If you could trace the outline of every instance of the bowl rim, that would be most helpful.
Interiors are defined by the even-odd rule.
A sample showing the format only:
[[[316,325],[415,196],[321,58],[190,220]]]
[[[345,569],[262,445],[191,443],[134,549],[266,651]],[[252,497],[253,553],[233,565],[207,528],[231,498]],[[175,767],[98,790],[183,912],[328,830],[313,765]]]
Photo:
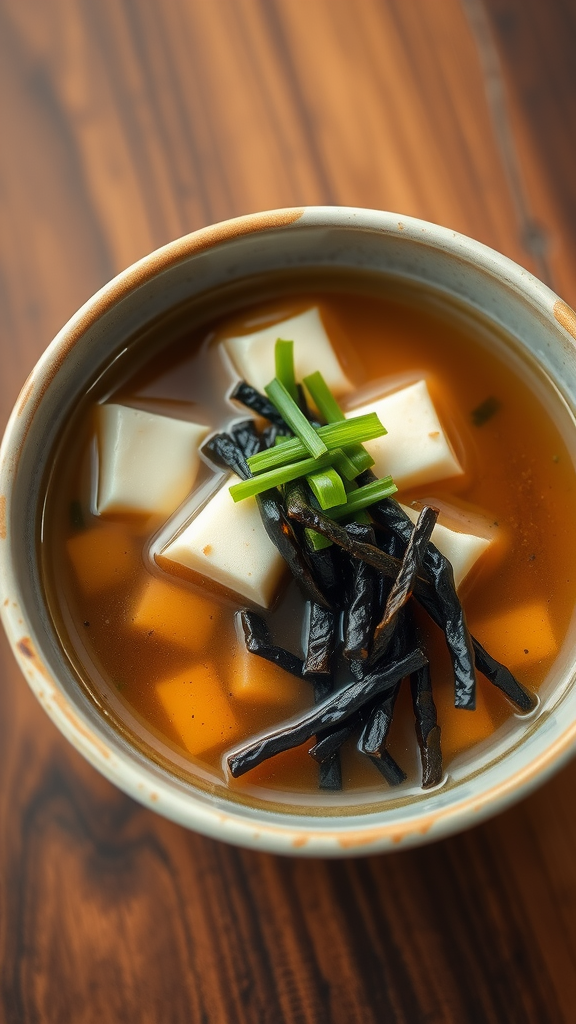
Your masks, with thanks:
[[[524,796],[564,764],[576,745],[576,720],[568,724],[536,758],[484,791],[446,807],[419,813],[403,821],[374,823],[373,815],[349,816],[349,825],[319,828],[315,817],[309,827],[287,815],[281,825],[265,812],[252,807],[252,819],[229,807],[215,806],[167,773],[160,776],[152,762],[130,745],[119,741],[114,729],[101,720],[102,728],[94,727],[71,702],[43,659],[27,618],[19,582],[20,571],[12,557],[9,528],[12,493],[20,455],[30,426],[48,388],[70,351],[87,330],[123,299],[167,269],[199,253],[244,236],[297,227],[353,227],[423,241],[482,270],[530,300],[558,329],[564,342],[573,347],[576,339],[576,312],[526,269],[486,245],[443,226],[392,212],[337,206],[310,206],[250,214],[199,229],[165,245],[131,265],[98,290],[64,325],[39,359],[22,388],[7,425],[0,451],[0,613],[13,653],[32,690],[61,732],[104,776],[142,804],[195,831],[242,846],[279,853],[313,856],[358,856],[411,846],[459,831],[489,817]]]

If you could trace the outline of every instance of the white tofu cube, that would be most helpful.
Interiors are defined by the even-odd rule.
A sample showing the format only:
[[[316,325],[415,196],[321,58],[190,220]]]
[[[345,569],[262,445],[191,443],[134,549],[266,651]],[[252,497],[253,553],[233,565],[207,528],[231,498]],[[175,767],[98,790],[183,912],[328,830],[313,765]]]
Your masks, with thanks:
[[[347,418],[376,412],[388,434],[364,444],[375,461],[374,471],[379,477],[391,475],[400,490],[463,474],[462,469],[444,432],[429,394],[425,379],[412,385],[347,412]]]
[[[240,479],[232,474],[181,533],[162,550],[162,557],[197,572],[262,607],[268,607],[272,601],[285,568],[284,560],[270,540],[263,526],[255,497],[234,503],[228,488]]]
[[[97,508],[100,515],[123,513],[149,514],[156,513],[171,514],[192,489],[199,467],[199,447],[210,429],[205,426],[110,403],[98,406],[97,423],[99,455],[99,474]]]
[[[275,376],[275,364],[274,351],[276,340],[280,338],[294,341],[294,357],[296,378],[299,382],[306,376],[318,370],[322,373],[328,385],[335,394],[343,394],[351,390],[352,386],[342,370],[325,329],[318,308],[312,308],[303,313],[253,333],[225,339],[223,344],[237,371],[243,379],[262,392]]]
[[[439,550],[452,564],[456,588],[462,583],[476,562],[500,536],[499,529],[488,522],[484,517],[461,513],[460,510],[443,507],[431,536],[431,540]],[[403,509],[415,524],[420,510],[401,505]],[[435,503],[430,499],[430,505]]]

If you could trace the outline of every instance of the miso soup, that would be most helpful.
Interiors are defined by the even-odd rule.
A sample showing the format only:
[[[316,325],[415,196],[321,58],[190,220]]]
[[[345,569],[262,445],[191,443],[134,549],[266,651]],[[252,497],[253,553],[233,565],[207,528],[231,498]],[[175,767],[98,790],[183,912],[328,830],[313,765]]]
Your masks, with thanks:
[[[374,642],[386,608],[393,579],[303,523],[286,517],[318,599],[291,570],[264,528],[256,497],[233,502],[229,486],[240,479],[210,454],[211,438],[227,433],[249,459],[265,450],[280,468],[290,463],[281,448],[292,443],[294,462],[314,459],[296,432],[231,398],[243,378],[261,395],[276,371],[274,340],[295,341],[292,397],[325,450],[327,418],[301,380],[320,370],[349,426],[376,413],[387,432],[358,443],[346,425],[339,453],[368,452],[373,467],[354,478],[349,463],[327,454],[301,479],[312,508],[402,565],[405,550],[392,543],[369,504],[354,514],[336,514],[373,480],[395,480],[394,497],[414,523],[423,505],[440,511],[432,539],[452,564],[469,631],[532,697],[544,683],[566,637],[574,607],[576,479],[573,461],[553,409],[553,389],[542,373],[485,322],[422,287],[360,274],[325,271],[248,281],[179,310],[149,328],[99,378],[78,408],[61,439],[47,490],[42,536],[45,587],[56,630],[82,684],[111,720],[166,765],[170,758],[237,794],[287,793],[303,799],[319,790],[363,793],[425,783],[415,724],[414,678],[374,693],[371,702],[333,727],[348,730],[321,765],[308,751],[331,732],[325,729],[233,778],[225,755],[340,693],[375,672]],[[405,605],[412,634],[428,661],[444,773],[478,743],[489,751],[491,737],[519,709],[478,670],[474,698],[456,697],[453,667],[444,634],[416,598],[428,584],[426,564],[420,564]],[[357,749],[368,723],[378,727],[378,708],[389,720],[381,727],[382,744],[368,756]],[[275,488],[278,502],[286,502],[287,483]],[[322,576],[322,564],[331,566],[331,591]],[[320,648],[307,649],[314,629]],[[359,620],[349,619],[355,601]],[[322,631],[331,633],[322,650]]]

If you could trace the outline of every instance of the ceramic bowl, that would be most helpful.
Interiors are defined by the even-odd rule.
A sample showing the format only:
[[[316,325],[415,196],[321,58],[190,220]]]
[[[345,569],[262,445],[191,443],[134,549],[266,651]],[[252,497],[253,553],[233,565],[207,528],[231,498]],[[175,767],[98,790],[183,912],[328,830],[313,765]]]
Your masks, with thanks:
[[[569,451],[576,453],[576,429],[573,414],[576,403],[576,315],[565,303],[521,267],[479,243],[436,225],[395,214],[360,209],[312,207],[255,214],[194,232],[158,250],[132,266],[94,295],[70,320],[47,349],[24,386],[7,427],[1,450],[0,493],[0,594],[3,622],[16,658],[32,690],[63,734],[98,770],[136,800],[191,829],[233,843],[278,853],[324,856],[371,854],[436,839],[481,821],[529,792],[569,758],[576,738],[576,688],[574,684],[574,635],[570,630],[542,693],[538,710],[527,718],[514,717],[488,747],[464,760],[434,792],[415,791],[362,804],[273,806],[233,798],[224,786],[195,784],[182,767],[154,754],[149,745],[105,714],[79,681],[57,638],[45,601],[37,551],[44,482],[58,436],[79,398],[127,343],[156,318],[196,296],[250,276],[287,268],[350,267],[417,281],[484,315],[515,348],[537,362],[554,386]]]

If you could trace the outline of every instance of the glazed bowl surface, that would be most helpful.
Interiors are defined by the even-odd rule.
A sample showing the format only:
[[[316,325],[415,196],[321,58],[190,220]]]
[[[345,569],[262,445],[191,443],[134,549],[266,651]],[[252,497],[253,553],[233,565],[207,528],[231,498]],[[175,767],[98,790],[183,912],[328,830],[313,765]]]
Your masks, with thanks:
[[[414,791],[368,804],[265,806],[233,795],[223,786],[195,785],[185,770],[154,755],[148,745],[118,723],[82,686],[59,640],[46,602],[38,550],[46,478],[59,437],[79,398],[151,323],[185,303],[268,273],[315,268],[364,271],[419,284],[481,317],[545,375],[555,395],[556,411],[570,455],[576,463],[576,315],[563,301],[521,267],[479,243],[445,228],[393,213],[337,207],[310,207],[251,215],[194,232],[158,250],[120,274],[97,293],[72,317],[47,349],[24,386],[6,429],[1,451],[0,484],[0,597],[3,621],[12,649],[32,690],[63,734],[98,770],[136,800],[191,829],[229,842],[278,853],[328,857],[370,854],[433,840],[470,826],[506,807],[542,782],[572,754],[576,738],[575,630],[571,627],[541,693],[538,708],[530,716],[514,716],[489,747],[467,759],[434,791]]]

